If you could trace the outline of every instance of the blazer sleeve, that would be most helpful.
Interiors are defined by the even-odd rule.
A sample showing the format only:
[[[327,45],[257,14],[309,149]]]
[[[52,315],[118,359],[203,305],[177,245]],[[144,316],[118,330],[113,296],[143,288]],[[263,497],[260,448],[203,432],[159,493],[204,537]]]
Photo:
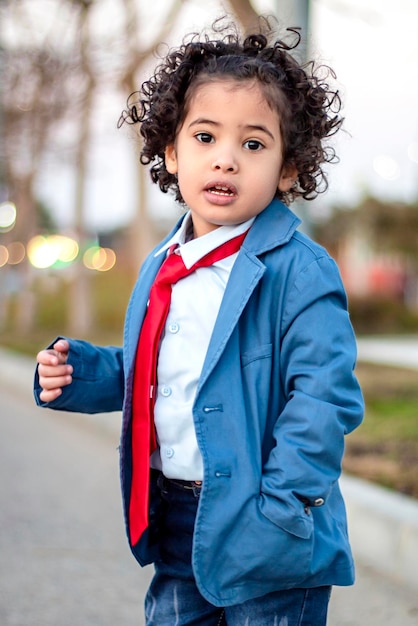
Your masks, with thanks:
[[[345,291],[335,262],[327,255],[314,260],[299,273],[288,295],[287,304],[282,321],[280,355],[282,378],[280,382],[284,391],[286,402],[277,420],[274,432],[275,444],[263,469],[262,494],[273,496],[287,506],[291,503],[296,507],[299,500],[308,506],[322,506],[341,472],[341,466],[344,449],[344,436],[360,424],[363,416],[363,400],[360,388],[354,373],[356,358],[356,342],[349,318]],[[265,504],[269,509],[268,498]]]
[[[36,367],[34,383],[34,392],[35,400],[38,406],[59,410],[86,413],[98,413],[122,410],[124,395],[124,381],[122,348],[110,346],[106,347],[100,347],[84,341],[68,339],[70,346],[67,363],[73,365],[73,380],[70,385],[63,387],[61,395],[52,402],[46,403],[41,401],[39,397],[42,390],[39,384],[38,367]],[[55,339],[49,347],[53,346],[57,339]]]

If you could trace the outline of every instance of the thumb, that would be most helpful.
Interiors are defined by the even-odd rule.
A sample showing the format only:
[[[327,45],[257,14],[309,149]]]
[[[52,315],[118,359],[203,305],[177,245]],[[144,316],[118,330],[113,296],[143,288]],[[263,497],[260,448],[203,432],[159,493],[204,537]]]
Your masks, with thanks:
[[[69,342],[64,339],[60,339],[53,345],[53,349],[58,353],[58,356],[66,357],[68,353],[69,349]]]

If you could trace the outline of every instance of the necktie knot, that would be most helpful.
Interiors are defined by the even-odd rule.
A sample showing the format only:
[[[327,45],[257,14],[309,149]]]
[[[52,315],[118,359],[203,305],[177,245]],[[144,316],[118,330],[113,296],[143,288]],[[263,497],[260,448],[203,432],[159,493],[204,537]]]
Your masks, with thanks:
[[[170,249],[169,254],[163,263],[155,280],[154,285],[173,284],[193,271],[194,267],[187,269],[181,256],[177,251],[177,247]]]

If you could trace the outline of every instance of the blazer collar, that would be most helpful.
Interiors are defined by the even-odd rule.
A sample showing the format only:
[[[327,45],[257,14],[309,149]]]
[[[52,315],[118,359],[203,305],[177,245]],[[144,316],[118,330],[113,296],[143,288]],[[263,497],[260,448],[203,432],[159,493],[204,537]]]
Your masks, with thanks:
[[[255,219],[244,242],[243,247],[246,251],[257,255],[285,244],[290,240],[301,221],[284,203],[277,199],[273,199],[272,201]],[[162,248],[172,239],[176,232],[181,226],[183,221],[188,214],[184,214],[178,221],[173,229],[154,251],[154,253]]]
[[[248,234],[243,244],[243,248],[248,252],[258,255],[285,244],[290,240],[299,225],[301,221],[287,206],[275,198],[257,217]]]

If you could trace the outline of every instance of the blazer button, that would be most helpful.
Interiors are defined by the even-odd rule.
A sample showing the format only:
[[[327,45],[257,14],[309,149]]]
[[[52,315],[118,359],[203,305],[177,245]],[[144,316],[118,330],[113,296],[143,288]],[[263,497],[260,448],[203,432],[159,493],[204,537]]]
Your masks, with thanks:
[[[324,499],[319,497],[320,498],[316,498],[313,502],[313,506],[315,507],[319,507],[323,505],[325,501]]]

